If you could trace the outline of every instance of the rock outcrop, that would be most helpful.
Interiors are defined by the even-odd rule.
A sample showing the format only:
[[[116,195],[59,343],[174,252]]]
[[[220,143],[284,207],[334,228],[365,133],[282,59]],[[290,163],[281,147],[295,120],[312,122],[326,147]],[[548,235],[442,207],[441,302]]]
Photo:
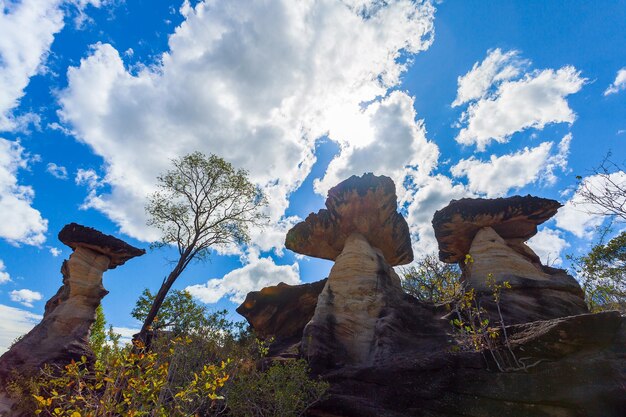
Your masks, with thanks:
[[[562,205],[557,201],[528,195],[494,199],[468,198],[457,200],[452,200],[449,205],[435,213],[432,222],[436,239],[439,245],[439,256],[442,261],[449,263],[461,262],[469,252],[473,239],[481,228],[490,227],[509,243],[526,241],[537,233],[537,226],[543,223],[552,217]]]
[[[327,280],[326,279],[312,283],[291,286],[282,282],[275,286],[266,287],[259,291],[249,292],[244,302],[235,310],[247,319],[259,337],[264,338],[274,337],[278,339],[288,339],[294,337],[301,338],[304,327],[309,322],[313,315],[317,304],[317,300]]]
[[[430,344],[429,329],[439,326],[433,312],[419,307],[402,291],[399,278],[391,266],[411,262],[413,258],[407,222],[397,211],[395,186],[389,178],[366,174],[361,177],[354,176],[334,187],[329,191],[325,209],[308,216],[305,221],[293,227],[287,234],[286,246],[300,254],[336,260],[318,300],[313,316],[303,330],[301,351],[316,371],[349,365],[371,364],[401,348],[419,335],[424,335],[422,346]],[[413,314],[409,312],[418,311],[422,314]]]
[[[500,319],[487,278],[491,276],[496,284],[510,283],[511,288],[502,292],[500,307],[505,324],[516,324],[588,313],[583,292],[577,281],[563,270],[542,265],[539,257],[524,242],[537,233],[537,226],[552,217],[561,205],[557,201],[529,196],[523,197],[515,196],[510,198],[488,199],[468,199],[454,200],[445,208],[436,212],[433,218],[433,225],[439,245],[441,261],[450,263],[459,262],[463,271],[463,281],[476,290],[478,302],[490,313],[490,317],[497,323]],[[471,256],[471,262],[464,262],[466,253]]]
[[[78,360],[83,356],[93,360],[93,354],[88,344],[89,330],[95,320],[96,310],[101,300],[108,292],[103,286],[102,281],[103,272],[121,265],[131,258],[145,254],[145,251],[134,247],[112,236],[106,235],[94,229],[72,223],[64,227],[59,234],[59,240],[74,249],[68,260],[64,261],[61,270],[63,277],[63,284],[55,295],[46,303],[44,316],[41,322],[0,357],[0,382],[4,382],[14,371],[23,376],[35,373],[45,364],[64,366],[72,360]]]
[[[294,252],[323,259],[335,260],[342,251],[348,237],[354,233],[360,233],[373,245],[382,251],[387,263],[392,266],[410,263],[413,259],[413,254],[407,221],[397,211],[397,204],[394,183],[390,178],[369,173],[359,177],[353,176],[330,189],[325,203],[326,208],[310,214],[305,221],[297,224],[287,234],[285,245]]]
[[[309,412],[309,416],[324,417],[443,417],[456,416],[479,417],[544,417],[548,416],[569,417],[623,417],[626,407],[626,319],[616,311],[535,322],[507,327],[513,351],[529,368],[512,372],[497,372],[493,363],[488,364],[481,353],[470,351],[453,352],[444,345],[429,352],[404,351],[372,366],[351,367],[334,370],[323,376],[332,384],[326,399]]]
[[[433,221],[443,260],[463,264],[463,279],[477,291],[479,301],[492,313],[496,314],[489,302],[493,296],[485,278],[491,273],[497,283],[508,281],[513,288],[502,290],[500,303],[509,345],[502,334],[486,348],[476,351],[455,340],[457,336],[445,316],[446,309],[418,301],[401,290],[399,279],[389,264],[399,258],[396,240],[403,241],[403,235],[380,240],[388,250],[382,249],[366,230],[355,225],[345,229],[334,223],[350,217],[332,214],[330,207],[344,206],[343,214],[351,211],[341,199],[327,202],[328,209],[312,216],[289,232],[287,245],[292,249],[333,259],[335,263],[315,305],[311,302],[312,288],[279,286],[251,294],[240,308],[254,327],[259,326],[264,336],[285,335],[280,328],[285,327],[289,336],[296,339],[306,317],[312,316],[302,332],[300,355],[308,360],[314,371],[330,383],[330,389],[324,400],[308,411],[308,415],[319,417],[399,417],[403,416],[538,417],[622,417],[626,408],[626,319],[616,311],[587,315],[580,288],[574,279],[561,270],[542,265],[538,257],[524,242],[536,233],[537,226],[551,217],[560,206],[558,202],[532,197],[516,197],[509,199],[485,200],[459,200],[437,213]],[[363,180],[375,184],[379,177],[354,177],[334,188],[333,195],[351,196],[351,201],[361,207],[370,205],[358,201],[358,196],[381,193],[375,185],[360,184]],[[303,294],[307,294],[305,312],[288,315]],[[383,218],[378,219],[381,229],[393,234]],[[464,266],[465,254],[471,254],[473,261]],[[288,290],[296,297],[291,303],[286,299]],[[368,191],[364,194],[352,192],[350,187]],[[328,240],[339,235],[341,244]],[[280,294],[274,302],[270,296]],[[320,282],[309,285],[319,288]]]

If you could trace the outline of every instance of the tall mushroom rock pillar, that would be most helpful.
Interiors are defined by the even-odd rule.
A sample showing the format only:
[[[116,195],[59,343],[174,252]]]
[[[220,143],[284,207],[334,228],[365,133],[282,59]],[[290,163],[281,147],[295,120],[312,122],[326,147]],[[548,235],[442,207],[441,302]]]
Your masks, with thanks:
[[[303,330],[302,353],[316,369],[331,368],[348,364],[369,364],[386,355],[392,347],[392,335],[395,322],[393,305],[404,297],[399,278],[391,266],[406,264],[413,260],[413,256],[408,226],[404,218],[398,213],[394,182],[388,177],[366,174],[361,177],[353,176],[329,190],[325,209],[309,215],[305,221],[294,226],[287,234],[286,247],[301,254],[335,261],[323,290],[319,296],[313,317]]]
[[[101,300],[109,292],[103,287],[102,280],[103,272],[121,265],[130,259],[144,254],[145,250],[136,248],[112,236],[106,235],[94,229],[72,223],[65,226],[59,234],[59,240],[74,250],[68,260],[64,261],[61,270],[63,277],[63,284],[55,295],[46,303],[44,316],[41,322],[13,346],[10,350],[0,357],[0,382],[6,379],[12,371],[24,375],[34,374],[45,364],[65,365],[72,360],[79,360],[82,355],[93,361],[93,353],[89,346],[89,332],[96,316],[96,310]]]
[[[537,233],[537,227],[555,215],[561,204],[556,201],[528,195],[494,199],[470,199],[452,200],[448,206],[436,212],[432,221],[440,252],[439,257],[443,262],[460,264],[463,271],[462,279],[470,288],[474,288],[481,306],[487,310],[491,318],[499,321],[499,314],[493,300],[492,290],[487,283],[488,275],[492,276],[496,284],[509,283],[511,287],[501,291],[500,308],[505,324],[515,324],[588,313],[583,293],[577,281],[563,270],[543,265],[535,252],[524,243]],[[466,254],[471,255],[471,261],[465,262]]]

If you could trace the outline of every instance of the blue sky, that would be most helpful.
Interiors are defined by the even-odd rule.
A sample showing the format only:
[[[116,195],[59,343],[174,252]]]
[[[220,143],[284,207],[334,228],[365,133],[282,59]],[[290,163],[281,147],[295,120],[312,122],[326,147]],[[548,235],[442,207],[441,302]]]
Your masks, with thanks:
[[[566,266],[565,254],[585,251],[593,242],[602,217],[586,215],[576,192],[576,174],[597,182],[591,171],[610,150],[618,163],[626,160],[626,2],[556,1],[459,1],[429,2],[357,0],[200,2],[128,0],[0,0],[0,215],[0,349],[31,327],[61,283],[60,265],[72,252],[55,238],[59,230],[70,221],[86,224],[145,248],[157,235],[145,225],[144,200],[171,159],[196,150],[219,155],[245,170],[269,197],[270,228],[253,231],[250,247],[218,249],[208,262],[191,266],[176,283],[213,308],[234,308],[246,292],[283,281],[294,284],[325,278],[332,263],[294,255],[283,247],[284,234],[294,223],[322,207],[327,189],[348,176],[369,171],[390,176],[396,181],[401,207],[409,222],[416,256],[436,250],[430,223],[433,213],[456,197],[531,194],[558,199],[566,205],[530,243],[545,261]],[[138,325],[129,314],[143,288],[156,289],[167,272],[174,252],[159,249],[105,274],[105,313],[109,322],[127,333]],[[623,171],[613,177],[624,182]]]

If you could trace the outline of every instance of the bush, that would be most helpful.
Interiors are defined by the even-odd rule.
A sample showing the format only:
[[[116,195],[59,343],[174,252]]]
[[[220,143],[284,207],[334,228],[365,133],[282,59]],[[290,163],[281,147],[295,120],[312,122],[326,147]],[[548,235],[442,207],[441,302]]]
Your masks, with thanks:
[[[402,272],[402,286],[405,291],[419,300],[422,301],[440,304],[450,304],[459,299],[461,295],[460,270],[457,264],[447,264],[440,261],[434,254],[429,254],[420,259],[416,260],[415,265],[404,269]]]
[[[242,374],[232,382],[227,394],[227,404],[233,417],[291,417],[302,416],[307,409],[320,400],[329,386],[327,382],[311,379],[308,375],[309,370],[306,360],[301,360],[274,363],[266,372],[260,372],[255,370]]]
[[[148,416],[157,417],[178,416],[183,417],[196,415],[198,412],[210,409],[215,401],[222,399],[219,392],[229,378],[226,370],[228,363],[223,361],[220,365],[204,365],[199,371],[192,374],[190,380],[183,385],[175,385],[170,381],[171,369],[177,365],[173,359],[177,350],[185,347],[186,340],[174,340],[167,355],[150,352],[146,353],[127,347],[109,360],[105,369],[90,370],[85,357],[78,362],[73,361],[63,369],[45,368],[32,385],[36,391],[31,394],[35,404],[35,414],[43,416],[68,417]]]
[[[626,230],[604,244],[600,243],[594,246],[588,254],[581,257],[568,256],[573,263],[576,274],[581,281],[585,295],[585,299],[591,312],[595,312],[611,310],[618,310],[626,313]]]

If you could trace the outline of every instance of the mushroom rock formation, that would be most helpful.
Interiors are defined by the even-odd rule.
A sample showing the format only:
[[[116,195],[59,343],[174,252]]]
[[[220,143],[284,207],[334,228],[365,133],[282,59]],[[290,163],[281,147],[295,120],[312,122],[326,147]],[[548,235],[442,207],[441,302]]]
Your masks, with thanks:
[[[492,292],[487,283],[487,278],[490,274],[498,285],[508,281],[512,288],[502,290],[500,302],[501,313],[506,324],[514,324],[581,314],[588,312],[584,299],[584,295],[577,281],[563,270],[542,265],[538,256],[524,242],[537,233],[537,226],[552,217],[561,205],[557,201],[530,196],[515,196],[510,198],[486,199],[468,199],[454,200],[445,208],[436,212],[432,222],[439,245],[441,261],[450,263],[459,262],[463,270],[463,280],[476,290],[482,306],[491,312],[491,317],[499,319],[497,308],[492,300]],[[471,262],[464,263],[466,253],[472,256]]]
[[[305,221],[294,226],[287,234],[286,246],[296,252],[312,256],[336,260],[317,302],[314,315],[304,329],[302,340],[302,353],[314,369],[326,369],[344,365],[374,363],[392,354],[397,349],[415,341],[415,337],[422,333],[437,334],[427,330],[438,326],[432,311],[416,305],[413,299],[402,291],[399,278],[391,266],[410,262],[413,258],[408,227],[403,217],[397,211],[395,186],[390,178],[366,174],[361,177],[353,176],[329,190],[326,208],[308,216]],[[428,344],[426,336],[423,345]]]
[[[354,233],[360,233],[377,248],[381,250],[387,263],[393,266],[410,263],[413,259],[413,255],[408,225],[402,215],[397,212],[395,185],[390,178],[367,173],[360,177],[353,176],[330,189],[325,203],[326,209],[319,210],[317,214],[312,213],[302,222],[294,226],[287,234],[285,246],[295,252],[313,257],[335,260],[342,251],[348,237]]]
[[[108,292],[103,286],[102,281],[103,272],[121,265],[131,258],[145,254],[145,250],[136,248],[112,236],[106,235],[92,228],[72,223],[65,226],[59,234],[59,240],[74,250],[69,259],[64,261],[61,270],[63,277],[63,284],[55,295],[46,303],[44,316],[41,322],[36,326],[0,358],[0,381],[6,380],[13,371],[23,375],[33,374],[45,364],[64,365],[83,356],[93,361],[93,355],[88,342],[90,328],[96,317],[96,310],[101,300]]]

